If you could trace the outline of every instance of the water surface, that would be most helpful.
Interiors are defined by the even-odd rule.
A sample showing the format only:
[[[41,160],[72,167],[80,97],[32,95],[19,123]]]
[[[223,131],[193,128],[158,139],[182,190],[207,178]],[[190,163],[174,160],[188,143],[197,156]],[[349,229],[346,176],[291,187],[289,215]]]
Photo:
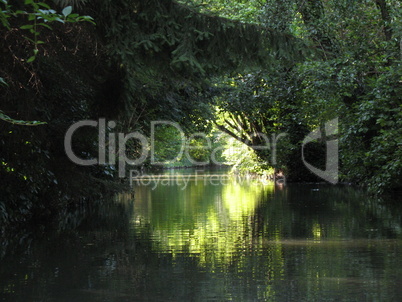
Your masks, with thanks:
[[[27,234],[22,238],[19,251],[13,252],[11,243],[3,243],[3,258],[0,262],[0,301],[400,301],[402,297],[402,250],[401,205],[371,198],[353,188],[310,184],[296,185],[276,185],[266,182],[230,178],[221,171],[184,170],[133,179],[135,194],[128,192],[117,196],[115,201],[92,209],[70,214],[65,221],[75,221],[77,227],[55,232],[45,232],[39,240],[35,235]]]

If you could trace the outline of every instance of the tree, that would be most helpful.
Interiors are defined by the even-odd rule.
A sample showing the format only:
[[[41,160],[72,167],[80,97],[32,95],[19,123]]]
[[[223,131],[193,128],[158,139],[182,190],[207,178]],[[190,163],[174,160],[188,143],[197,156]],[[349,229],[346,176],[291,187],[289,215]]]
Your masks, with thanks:
[[[187,121],[188,126],[195,120],[199,122],[208,113],[200,97],[212,89],[207,80],[209,76],[242,68],[266,64],[268,57],[277,56],[289,59],[302,56],[303,46],[299,40],[291,36],[254,24],[248,24],[202,13],[194,7],[174,1],[103,0],[98,2],[90,1],[68,1],[83,15],[92,15],[97,25],[96,29],[93,25],[79,22],[67,24],[56,22],[51,29],[43,22],[39,40],[35,26],[25,29],[20,27],[27,25],[26,14],[16,12],[30,6],[41,5],[36,1],[14,1],[11,15],[1,10],[0,19],[3,25],[0,30],[0,35],[4,41],[1,47],[3,54],[0,58],[0,77],[9,85],[0,87],[1,93],[0,107],[6,115],[11,116],[16,120],[35,120],[46,122],[46,126],[24,128],[0,120],[0,171],[2,182],[1,202],[14,221],[23,221],[33,218],[55,216],[62,208],[79,201],[87,201],[96,196],[100,198],[109,190],[112,171],[109,166],[80,167],[69,162],[63,149],[63,139],[67,130],[75,121],[103,117],[116,120],[118,124],[114,130],[127,132],[146,129],[149,122],[155,118]],[[83,158],[96,158],[98,154],[98,135],[95,128],[87,127],[73,137],[75,154]],[[72,10],[65,11],[57,6],[48,8],[48,3],[46,9],[60,12],[67,19],[74,16]],[[67,1],[55,1],[64,6]],[[3,0],[0,5],[9,4]]]
[[[339,137],[341,144],[340,154],[342,179],[368,186],[372,192],[382,193],[389,188],[400,188],[401,178],[399,119],[401,108],[399,87],[401,48],[401,24],[397,21],[400,14],[400,4],[396,1],[389,3],[383,1],[336,1],[285,1],[278,3],[268,2],[261,17],[261,22],[286,32],[290,31],[295,35],[310,42],[322,51],[320,56],[310,57],[303,62],[284,65],[277,61],[271,64],[276,67],[257,73],[245,74],[234,80],[234,85],[223,93],[219,105],[226,114],[227,122],[219,124],[221,129],[243,141],[254,144],[249,138],[254,132],[283,130],[291,134],[287,143],[288,153],[283,153],[282,163],[291,175],[301,169],[300,154],[293,150],[299,150],[302,139],[311,131],[331,119],[340,117],[341,129]],[[324,146],[318,144],[312,149],[311,157],[325,156]],[[306,175],[303,171],[295,179],[302,180]],[[263,160],[269,159],[269,154],[259,154]]]

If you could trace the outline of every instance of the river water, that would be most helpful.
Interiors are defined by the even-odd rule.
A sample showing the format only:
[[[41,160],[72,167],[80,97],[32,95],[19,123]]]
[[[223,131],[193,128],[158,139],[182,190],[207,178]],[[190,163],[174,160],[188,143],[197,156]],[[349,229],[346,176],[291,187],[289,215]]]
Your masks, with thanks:
[[[63,219],[64,225],[71,225],[62,230],[42,231],[41,235],[26,233],[2,243],[0,266],[0,301],[299,301],[402,301],[402,219],[401,204],[372,198],[351,187],[310,184],[275,184],[256,180],[233,178],[220,171],[185,170],[138,177],[132,180],[133,190],[120,195],[106,204],[95,205],[66,214]]]

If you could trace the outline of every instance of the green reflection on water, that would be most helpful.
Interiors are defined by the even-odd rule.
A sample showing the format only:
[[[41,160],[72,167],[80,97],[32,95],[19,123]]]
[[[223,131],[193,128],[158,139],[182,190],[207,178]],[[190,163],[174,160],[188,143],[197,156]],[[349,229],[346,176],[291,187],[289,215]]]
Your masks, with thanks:
[[[255,248],[255,242],[251,235],[252,227],[252,218],[256,209],[263,197],[274,192],[274,183],[266,184],[259,181],[238,182],[226,180],[224,184],[215,185],[218,183],[203,179],[190,181],[184,191],[177,186],[158,186],[154,188],[147,186],[140,186],[135,188],[136,193],[133,224],[134,228],[145,228],[149,226],[152,230],[152,238],[155,243],[155,252],[170,253],[175,256],[179,253],[189,253],[198,257],[200,265],[204,266],[208,263],[209,268],[219,267],[230,264],[233,259],[233,255],[240,250]]]
[[[193,259],[196,263],[197,270],[209,272],[222,278],[209,285],[212,291],[220,292],[231,284],[240,283],[243,292],[231,291],[227,298],[251,297],[268,301],[330,301],[335,298],[357,301],[369,295],[371,301],[394,296],[387,290],[393,288],[396,281],[390,276],[395,275],[399,281],[402,273],[400,268],[392,273],[394,267],[399,265],[401,259],[393,257],[401,251],[401,232],[399,218],[389,207],[351,188],[307,185],[281,187],[254,181],[239,182],[233,181],[220,185],[212,185],[204,181],[191,181],[184,191],[178,186],[158,186],[152,189],[148,186],[137,186],[132,226],[134,232],[145,232],[150,238],[153,252],[162,255],[172,255],[173,263],[182,263],[183,259]],[[254,287],[256,294],[250,294],[244,289],[248,286]],[[289,286],[294,286],[294,293],[287,292]]]
[[[136,187],[134,201],[130,191],[118,196],[116,202],[104,203],[67,214],[64,220],[74,224],[72,229],[48,234],[41,240],[34,239],[25,248],[25,252],[14,255],[8,253],[0,263],[0,301],[237,301],[400,301],[402,296],[402,250],[401,205],[384,203],[371,198],[352,188],[310,185],[292,185],[281,187],[254,181],[242,182],[233,180],[212,184],[203,178],[194,178],[185,186],[172,182],[157,186],[143,185]],[[2,246],[8,246],[7,251],[14,251],[13,244],[2,241]],[[25,233],[15,239],[26,238]]]

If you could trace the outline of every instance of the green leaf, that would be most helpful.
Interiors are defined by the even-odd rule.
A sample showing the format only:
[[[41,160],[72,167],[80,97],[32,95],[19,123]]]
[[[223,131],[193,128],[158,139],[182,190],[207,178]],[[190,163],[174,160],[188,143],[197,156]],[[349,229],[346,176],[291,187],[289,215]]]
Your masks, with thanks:
[[[43,7],[49,10],[51,9],[50,6],[45,3],[41,2],[39,2],[38,5]]]
[[[21,29],[32,29],[33,27],[33,25],[24,25],[19,28]]]
[[[25,37],[26,40],[34,44],[36,43],[34,40],[27,37]]]
[[[36,56],[30,56],[32,57],[28,58],[27,62],[29,63],[34,61],[36,58]]]
[[[37,24],[45,27],[51,30],[52,30],[52,27],[47,24],[43,23],[41,23]]]
[[[66,17],[70,14],[71,14],[72,10],[72,6],[68,6],[66,7],[62,10],[62,14]]]

